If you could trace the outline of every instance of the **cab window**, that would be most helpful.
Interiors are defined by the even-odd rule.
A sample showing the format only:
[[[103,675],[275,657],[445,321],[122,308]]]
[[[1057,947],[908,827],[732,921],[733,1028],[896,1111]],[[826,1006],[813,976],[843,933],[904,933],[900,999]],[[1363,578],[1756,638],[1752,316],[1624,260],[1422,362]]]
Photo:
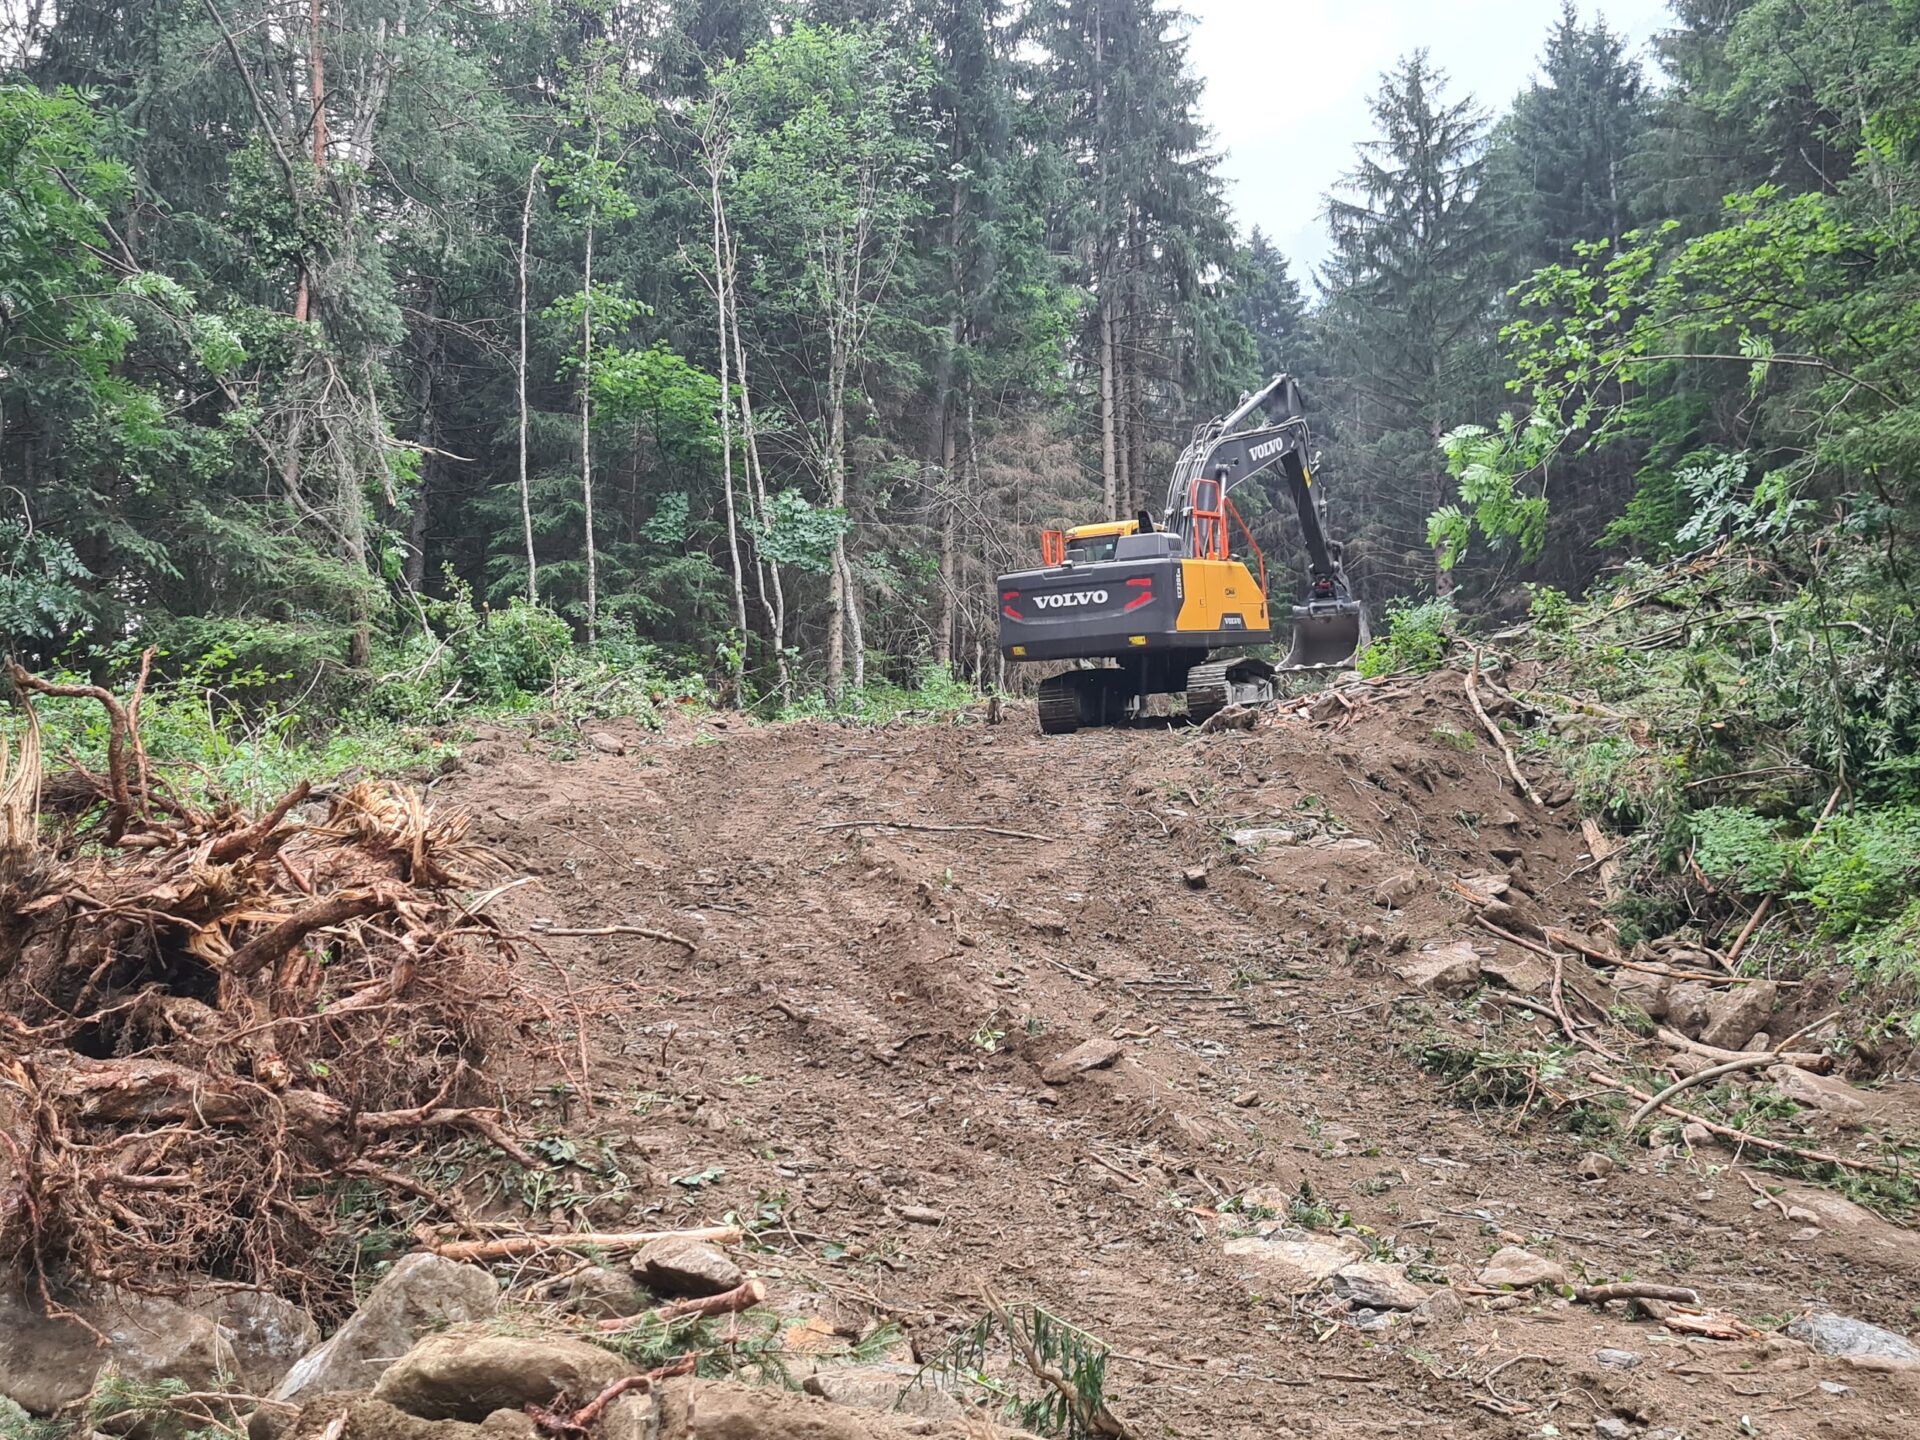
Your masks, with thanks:
[[[1065,554],[1068,561],[1078,563],[1091,563],[1107,561],[1114,558],[1119,536],[1109,535],[1068,540]]]

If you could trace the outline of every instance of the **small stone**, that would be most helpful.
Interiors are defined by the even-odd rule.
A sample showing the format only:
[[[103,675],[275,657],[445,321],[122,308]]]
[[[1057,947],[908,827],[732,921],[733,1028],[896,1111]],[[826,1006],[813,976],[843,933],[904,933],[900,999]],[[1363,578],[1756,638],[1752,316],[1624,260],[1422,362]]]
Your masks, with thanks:
[[[958,1420],[966,1413],[957,1399],[929,1378],[919,1384],[922,1368],[912,1364],[875,1364],[871,1365],[835,1365],[823,1367],[802,1381],[802,1390],[839,1405],[847,1405],[934,1420]]]
[[[1481,959],[1470,942],[1456,941],[1421,950],[1394,964],[1395,973],[1404,981],[1426,992],[1456,999],[1470,992],[1481,982]]]
[[[1239,829],[1230,833],[1228,837],[1231,844],[1238,848],[1256,848],[1268,845],[1291,845],[1300,843],[1303,835],[1293,830],[1271,826],[1259,826]]]
[[[1509,843],[1492,845],[1488,851],[1493,858],[1504,863],[1514,863],[1522,860],[1525,852],[1517,845]]]
[[[927,1207],[915,1205],[899,1206],[897,1213],[905,1220],[911,1223],[929,1226],[938,1226],[944,1224],[946,1219],[944,1212]]]
[[[1468,1311],[1466,1301],[1451,1289],[1439,1289],[1428,1295],[1414,1313],[1416,1323],[1425,1324],[1454,1322],[1464,1317]]]
[[[1188,887],[1195,890],[1203,890],[1208,887],[1209,879],[1209,868],[1203,865],[1188,868],[1183,871],[1183,880]]]
[[[1604,1366],[1622,1369],[1632,1369],[1642,1364],[1642,1358],[1638,1353],[1622,1349],[1602,1348],[1594,1353],[1595,1361]]]
[[[1567,1272],[1559,1263],[1514,1246],[1507,1246],[1496,1252],[1478,1274],[1478,1283],[1491,1288],[1508,1287],[1524,1289],[1544,1284],[1557,1287],[1567,1284]]]
[[[1225,1242],[1224,1254],[1248,1262],[1266,1277],[1292,1293],[1302,1293],[1326,1282],[1333,1274],[1359,1260],[1359,1246],[1342,1238],[1317,1238],[1300,1231],[1283,1229],[1268,1235],[1240,1237]]]
[[[1617,1167],[1611,1157],[1596,1151],[1584,1155],[1578,1163],[1577,1172],[1582,1179],[1589,1180],[1601,1179],[1613,1173]]]
[[[1818,1388],[1823,1392],[1830,1395],[1839,1396],[1853,1393],[1853,1387],[1834,1381],[1822,1381],[1818,1383]]]
[[[650,1242],[637,1252],[630,1263],[633,1271],[654,1295],[672,1298],[699,1298],[723,1293],[739,1286],[746,1279],[740,1268],[713,1245],[681,1239],[663,1239]]]
[[[1894,1332],[1869,1323],[1830,1313],[1798,1317],[1785,1328],[1788,1336],[1802,1341],[1823,1354],[1845,1357],[1869,1357],[1900,1361],[1920,1361],[1920,1350],[1904,1337]]]
[[[611,1318],[635,1314],[649,1307],[649,1296],[632,1273],[603,1266],[591,1266],[576,1274],[550,1282],[536,1292],[540,1299],[557,1305],[569,1313],[595,1319]]]
[[[1041,1077],[1044,1082],[1051,1085],[1066,1084],[1081,1074],[1112,1066],[1122,1054],[1122,1047],[1114,1041],[1102,1039],[1089,1039],[1048,1063],[1042,1070]]]
[[[618,737],[604,731],[598,731],[587,734],[588,743],[597,751],[612,756],[622,756],[627,753],[627,747],[624,741]]]
[[[1691,1147],[1706,1145],[1712,1141],[1713,1133],[1701,1122],[1689,1122],[1682,1127],[1681,1135],[1685,1143]]]
[[[1231,1103],[1236,1107],[1245,1108],[1251,1108],[1260,1104],[1262,1096],[1258,1090],[1246,1090],[1238,1093],[1234,1096]]]
[[[1780,1092],[1795,1103],[1828,1115],[1844,1128],[1856,1128],[1867,1118],[1869,1107],[1868,1097],[1845,1081],[1834,1077],[1816,1075],[1800,1068],[1783,1064],[1770,1067],[1765,1073]]]
[[[1594,1433],[1601,1440],[1627,1440],[1632,1432],[1629,1423],[1621,1418],[1609,1416],[1595,1421]]]
[[[1335,1295],[1348,1301],[1356,1307],[1377,1310],[1415,1310],[1428,1298],[1428,1292],[1408,1279],[1403,1266],[1374,1262],[1360,1262],[1345,1267],[1333,1275],[1331,1287]]]
[[[1373,903],[1384,908],[1395,908],[1419,894],[1424,887],[1418,874],[1412,871],[1402,871],[1386,878],[1375,887],[1372,896]]]

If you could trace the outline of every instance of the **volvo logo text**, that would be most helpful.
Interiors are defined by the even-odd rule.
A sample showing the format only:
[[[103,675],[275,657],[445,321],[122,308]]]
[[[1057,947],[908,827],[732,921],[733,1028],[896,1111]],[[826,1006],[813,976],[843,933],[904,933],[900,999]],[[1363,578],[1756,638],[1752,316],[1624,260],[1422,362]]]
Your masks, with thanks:
[[[1034,603],[1041,608],[1064,608],[1076,606],[1104,604],[1109,599],[1106,589],[1036,595],[1032,597]]]

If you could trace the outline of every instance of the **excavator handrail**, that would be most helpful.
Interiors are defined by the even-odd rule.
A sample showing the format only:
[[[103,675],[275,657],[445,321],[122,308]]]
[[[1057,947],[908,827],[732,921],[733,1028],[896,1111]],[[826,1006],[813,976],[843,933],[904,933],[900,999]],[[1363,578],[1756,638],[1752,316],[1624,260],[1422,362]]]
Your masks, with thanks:
[[[1238,526],[1258,564],[1260,590],[1263,598],[1267,596],[1267,570],[1263,551],[1258,544],[1244,518],[1229,497],[1223,495],[1222,500],[1227,512]]]

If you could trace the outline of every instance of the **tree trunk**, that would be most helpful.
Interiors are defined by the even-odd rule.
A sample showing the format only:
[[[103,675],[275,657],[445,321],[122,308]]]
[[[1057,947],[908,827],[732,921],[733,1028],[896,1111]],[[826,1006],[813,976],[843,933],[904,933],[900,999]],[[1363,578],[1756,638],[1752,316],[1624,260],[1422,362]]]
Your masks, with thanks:
[[[1107,520],[1117,519],[1120,494],[1116,426],[1116,385],[1114,320],[1108,278],[1104,274],[1100,278],[1100,337],[1099,352],[1101,379],[1101,426],[1103,481],[1103,513]]]
[[[745,660],[748,635],[742,556],[736,510],[733,473],[731,376],[728,325],[730,280],[721,228],[720,168],[716,165],[710,171],[710,194],[712,214],[712,252],[714,261],[719,375],[719,416],[722,444],[723,481],[736,630],[732,669],[733,704],[736,709],[743,707],[745,696]]]
[[[746,356],[737,313],[736,290],[730,279],[727,294],[728,327],[732,338],[746,460],[750,474],[753,500],[762,526],[771,524],[771,505],[759,453]],[[777,560],[756,558],[756,575],[763,609],[767,612],[778,677],[778,692],[784,702],[791,698],[791,680],[785,644],[785,604],[783,579]],[[726,265],[730,278],[737,270],[734,244],[725,218],[723,194],[720,226],[725,240]]]
[[[591,454],[591,420],[593,275],[595,227],[590,214],[585,239],[582,374],[580,423],[586,576],[586,628],[589,646],[597,642],[597,562],[595,536],[595,516]],[[597,163],[599,146],[596,135],[594,158]]]
[[[523,209],[518,262],[519,310],[519,346],[516,379],[518,410],[518,475],[527,571],[526,588],[529,604],[538,605],[537,564],[531,506],[528,460],[529,411],[527,377],[528,355],[528,258],[531,215],[536,183],[543,161],[536,161],[530,170]]]
[[[836,533],[832,551],[826,686],[829,701],[837,706],[845,686],[847,618],[852,596],[844,533]],[[827,460],[829,506],[843,511],[846,503],[845,445],[844,364],[837,335],[830,360],[829,393],[830,424]]]

